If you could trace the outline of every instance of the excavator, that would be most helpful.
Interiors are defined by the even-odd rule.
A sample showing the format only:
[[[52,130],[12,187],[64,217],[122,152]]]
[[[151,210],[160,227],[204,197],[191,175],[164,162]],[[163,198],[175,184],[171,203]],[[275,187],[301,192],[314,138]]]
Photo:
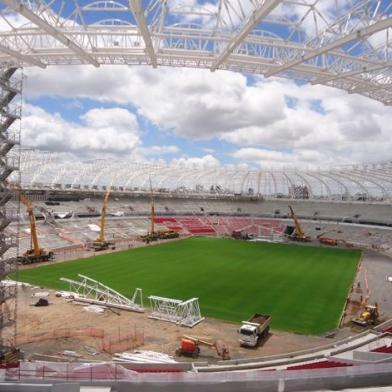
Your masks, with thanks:
[[[106,250],[110,248],[114,250],[115,248],[115,244],[113,241],[109,241],[105,240],[105,225],[106,211],[109,199],[109,196],[111,192],[111,186],[109,186],[106,193],[104,197],[103,205],[101,210],[100,223],[100,234],[98,238],[90,244],[90,247],[95,251],[99,251]]]
[[[353,323],[361,326],[364,327],[371,325],[376,325],[379,320],[379,310],[377,302],[373,305],[365,305],[365,307],[364,311],[360,314],[358,318],[352,320]]]
[[[291,219],[294,221],[294,230],[290,236],[290,239],[297,241],[306,242],[310,242],[311,238],[305,234],[304,230],[303,230],[293,209],[292,206],[289,206],[290,214]]]
[[[222,342],[218,341],[212,342],[196,337],[184,336],[181,340],[180,347],[176,349],[176,356],[182,356],[182,355],[191,357],[198,358],[200,353],[200,346],[204,345],[205,346],[216,351],[217,355],[223,360],[230,360],[229,350],[227,346]]]
[[[176,231],[172,230],[163,230],[155,231],[155,209],[154,196],[152,188],[151,177],[150,179],[150,200],[151,200],[150,204],[151,208],[150,223],[150,231],[145,235],[141,236],[142,241],[148,243],[153,241],[177,238],[180,236]]]
[[[34,214],[33,207],[32,203],[25,193],[20,192],[20,202],[26,206],[30,224],[30,229],[31,241],[30,248],[23,255],[18,257],[18,262],[21,264],[29,264],[54,260],[54,252],[50,251],[47,251],[39,246],[35,215]]]

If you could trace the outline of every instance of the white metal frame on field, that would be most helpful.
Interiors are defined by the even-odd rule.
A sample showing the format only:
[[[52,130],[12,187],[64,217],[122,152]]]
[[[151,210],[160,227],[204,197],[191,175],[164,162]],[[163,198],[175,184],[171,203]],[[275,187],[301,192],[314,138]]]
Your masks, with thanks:
[[[91,303],[103,306],[119,308],[120,309],[138,312],[144,312],[143,302],[142,289],[136,288],[134,293],[132,299],[128,298],[100,282],[86,276],[78,274],[80,281],[76,281],[68,278],[60,278],[60,280],[69,283],[69,291],[75,294],[75,300],[83,302]]]
[[[276,75],[304,80],[312,84],[321,84],[368,96],[387,105],[392,105],[392,3],[388,0],[244,0],[211,0],[207,2],[188,2],[168,0],[75,0],[71,1],[53,0],[1,0],[0,8],[0,62],[13,66],[31,66],[44,68],[50,65],[90,64],[96,67],[105,64],[167,66],[205,68],[215,71],[220,69],[271,76]]]
[[[155,296],[149,296],[152,311],[149,317],[150,318],[171,322],[188,327],[193,327],[205,319],[201,315],[198,298],[193,298],[186,301],[170,298]]]

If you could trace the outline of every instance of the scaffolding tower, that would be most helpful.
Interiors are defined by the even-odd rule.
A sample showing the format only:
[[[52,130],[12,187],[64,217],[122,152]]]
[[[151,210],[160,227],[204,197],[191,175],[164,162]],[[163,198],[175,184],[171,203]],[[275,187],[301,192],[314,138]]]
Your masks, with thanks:
[[[11,232],[9,226],[12,221],[19,222],[19,200],[15,185],[19,186],[20,180],[19,169],[20,151],[18,147],[20,143],[21,119],[21,110],[22,72],[15,67],[0,66],[0,363],[7,365],[15,360],[15,350],[17,299],[17,285],[6,280],[7,275],[17,270],[18,240],[19,224],[15,226]]]

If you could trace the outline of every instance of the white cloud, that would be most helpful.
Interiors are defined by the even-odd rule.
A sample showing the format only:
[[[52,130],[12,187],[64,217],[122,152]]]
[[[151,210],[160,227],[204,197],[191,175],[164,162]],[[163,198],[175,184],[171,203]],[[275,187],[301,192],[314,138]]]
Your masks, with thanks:
[[[161,129],[169,130],[179,136],[196,140],[216,138],[231,143],[239,148],[255,148],[263,150],[291,151],[286,160],[320,166],[330,162],[340,164],[390,159],[392,147],[392,110],[378,102],[356,95],[350,95],[342,91],[322,86],[298,85],[289,80],[256,78],[256,84],[249,86],[244,75],[222,71],[214,73],[205,70],[160,68],[156,70],[146,67],[113,67],[97,69],[90,67],[59,67],[46,70],[28,69],[28,78],[25,87],[26,97],[36,97],[40,95],[55,95],[69,97],[86,97],[99,101],[133,105],[139,114]],[[279,162],[277,154],[272,160],[265,157],[262,161]],[[248,159],[247,162],[260,164],[260,158]],[[72,72],[72,78],[64,77]]]
[[[81,124],[73,122],[66,121],[59,113],[51,114],[39,107],[31,105],[25,105],[24,110],[22,140],[24,146],[37,148],[54,151],[78,151],[81,153],[86,153],[94,151],[115,152],[128,153],[140,144],[138,123],[135,115],[127,110],[119,108],[107,109],[98,108],[90,110],[81,117]]]
[[[261,168],[305,168],[307,169],[315,167],[314,162],[324,161],[324,164],[332,165],[335,163],[329,160],[328,157],[321,153],[313,150],[303,150],[295,152],[287,151],[266,150],[264,149],[248,147],[249,148],[242,148],[232,153],[233,157],[249,162],[258,164]]]
[[[175,166],[187,168],[213,168],[218,167],[220,166],[220,162],[213,156],[209,154],[202,157],[183,157],[178,159],[174,159],[170,162]]]
[[[154,145],[156,146],[143,147],[139,148],[139,150],[142,154],[147,155],[158,155],[175,154],[179,152],[180,151],[178,147],[174,145],[164,145],[158,146]]]

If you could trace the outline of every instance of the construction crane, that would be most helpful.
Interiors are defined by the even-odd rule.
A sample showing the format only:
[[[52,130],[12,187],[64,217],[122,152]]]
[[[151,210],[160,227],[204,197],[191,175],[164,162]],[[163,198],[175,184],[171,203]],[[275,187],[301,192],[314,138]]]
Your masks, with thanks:
[[[293,209],[292,206],[289,206],[290,214],[291,219],[294,221],[294,230],[292,234],[291,232],[290,238],[296,241],[308,242],[311,241],[311,238],[305,234],[304,230],[303,230]]]
[[[150,221],[150,231],[145,235],[141,236],[141,238],[144,242],[148,243],[152,241],[163,240],[167,239],[176,238],[180,236],[176,231],[170,230],[163,230],[155,231],[155,203],[153,190],[152,185],[151,178],[149,179],[150,185],[150,204],[151,208]]]
[[[109,196],[111,192],[111,186],[109,186],[105,194],[102,207],[101,209],[100,222],[100,232],[99,236],[96,240],[92,242],[92,248],[96,251],[106,250],[110,248],[115,250],[115,244],[113,241],[109,241],[105,240],[105,230],[106,216],[106,212],[109,200]]]
[[[151,178],[149,178],[150,186],[150,192],[151,208],[150,227],[150,232],[149,234],[153,237],[155,234],[155,211],[154,196],[152,186]]]
[[[230,360],[229,349],[224,343],[220,341],[210,342],[206,340],[196,337],[184,336],[181,340],[180,347],[176,349],[176,356],[189,356],[194,358],[198,358],[200,353],[200,346],[204,345],[205,346],[216,351],[217,355],[224,360]]]
[[[40,262],[49,261],[54,259],[54,253],[51,251],[47,251],[39,246],[35,215],[34,214],[33,205],[28,196],[20,190],[19,196],[20,202],[26,206],[27,211],[29,219],[30,227],[30,248],[22,256],[18,257],[18,262],[22,264],[28,264]]]

